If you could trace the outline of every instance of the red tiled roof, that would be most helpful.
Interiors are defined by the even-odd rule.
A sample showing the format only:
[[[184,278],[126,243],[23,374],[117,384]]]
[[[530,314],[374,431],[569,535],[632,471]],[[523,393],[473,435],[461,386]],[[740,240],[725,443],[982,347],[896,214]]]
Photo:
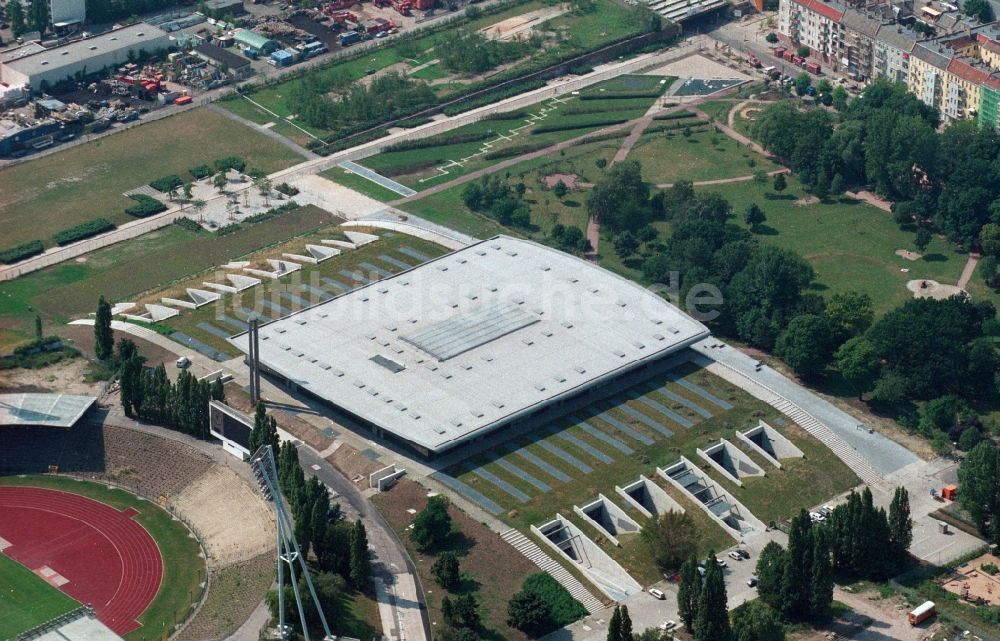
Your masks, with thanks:
[[[1000,90],[1000,78],[992,76],[986,80],[985,84],[993,89]]]
[[[996,53],[1000,53],[1000,43],[984,34],[980,33],[981,34],[977,34],[977,39],[981,46],[987,49]]]
[[[968,63],[960,60],[953,60],[947,66],[947,71],[958,77],[978,85],[984,83],[990,78],[990,74],[980,69],[974,67]]]
[[[821,0],[808,0],[808,4],[806,6],[816,13],[836,22],[839,22],[843,16],[843,12],[838,10]]]

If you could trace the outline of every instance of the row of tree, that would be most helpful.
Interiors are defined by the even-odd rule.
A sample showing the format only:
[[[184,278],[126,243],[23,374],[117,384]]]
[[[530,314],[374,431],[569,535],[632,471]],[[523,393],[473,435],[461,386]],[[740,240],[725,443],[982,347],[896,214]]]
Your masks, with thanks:
[[[807,512],[803,511],[792,519],[789,531],[788,548],[784,549],[774,541],[768,543],[760,553],[756,569],[758,580],[758,594],[763,602],[790,621],[823,621],[828,617],[833,597],[832,563],[828,538],[813,524]]]
[[[6,16],[9,22],[12,33],[15,38],[30,31],[37,31],[44,34],[48,28],[50,18],[48,0],[31,0],[23,5],[18,1],[10,1],[6,7]]]
[[[493,218],[503,225],[524,228],[530,226],[530,208],[523,200],[526,189],[525,183],[518,183],[512,188],[505,178],[497,174],[483,176],[478,182],[474,181],[467,184],[463,189],[461,195],[464,204],[471,210],[485,214]]]
[[[726,589],[722,569],[717,562],[714,551],[709,553],[708,559],[700,563],[694,555],[682,564],[677,598],[678,602],[678,614],[686,630],[694,635],[695,641],[732,641],[732,630],[729,618]]]
[[[961,506],[967,511],[980,531],[993,543],[1000,543],[1000,449],[991,442],[985,441],[972,448],[961,464],[958,473],[960,488],[959,498]]]

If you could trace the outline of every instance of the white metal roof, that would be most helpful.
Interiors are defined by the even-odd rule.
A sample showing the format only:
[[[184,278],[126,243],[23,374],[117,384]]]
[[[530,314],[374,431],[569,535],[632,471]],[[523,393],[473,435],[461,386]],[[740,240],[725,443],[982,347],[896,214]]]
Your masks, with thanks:
[[[528,241],[501,236],[471,246],[260,327],[260,355],[264,366],[291,380],[304,389],[415,444],[436,452],[501,426],[509,420],[706,337],[708,330],[659,296],[630,281],[571,255]],[[246,333],[229,340],[246,353]]]
[[[97,397],[89,396],[43,393],[21,393],[19,394],[0,394],[0,425],[11,426],[36,426],[69,427],[75,424],[95,401]]]
[[[28,75],[38,74],[44,71],[87,60],[111,52],[127,50],[142,44],[168,38],[168,33],[155,26],[142,22],[102,34],[24,56],[4,63],[9,67],[21,73]]]

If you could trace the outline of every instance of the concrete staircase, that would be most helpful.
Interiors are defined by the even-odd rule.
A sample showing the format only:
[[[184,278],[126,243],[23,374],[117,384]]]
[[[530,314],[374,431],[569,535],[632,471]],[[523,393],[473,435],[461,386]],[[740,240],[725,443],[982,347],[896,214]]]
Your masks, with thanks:
[[[593,614],[604,609],[604,604],[598,599],[575,577],[559,563],[551,558],[536,544],[520,532],[514,529],[510,529],[501,534],[501,538],[514,547],[542,570],[549,574],[568,590],[571,595],[582,604],[589,613]]]
[[[714,361],[706,367],[711,372],[743,389],[755,397],[767,403],[787,416],[834,452],[839,458],[867,484],[875,486],[884,479],[860,454],[830,429],[800,407],[784,398],[769,388],[746,376],[740,371],[725,363]]]

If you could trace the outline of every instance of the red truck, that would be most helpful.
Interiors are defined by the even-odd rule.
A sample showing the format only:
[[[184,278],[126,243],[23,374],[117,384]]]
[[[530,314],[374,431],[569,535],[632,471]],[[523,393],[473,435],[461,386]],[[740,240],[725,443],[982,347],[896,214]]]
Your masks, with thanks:
[[[782,53],[782,57],[787,61],[792,61],[794,57],[798,57],[790,50],[786,50]]]
[[[762,68],[762,63],[756,57],[751,55],[748,59],[748,62],[752,68]]]
[[[818,63],[806,62],[805,67],[808,72],[818,76],[821,72],[821,67]]]
[[[777,47],[772,50],[772,52],[775,57],[781,58],[785,55],[786,49],[782,47]]]

